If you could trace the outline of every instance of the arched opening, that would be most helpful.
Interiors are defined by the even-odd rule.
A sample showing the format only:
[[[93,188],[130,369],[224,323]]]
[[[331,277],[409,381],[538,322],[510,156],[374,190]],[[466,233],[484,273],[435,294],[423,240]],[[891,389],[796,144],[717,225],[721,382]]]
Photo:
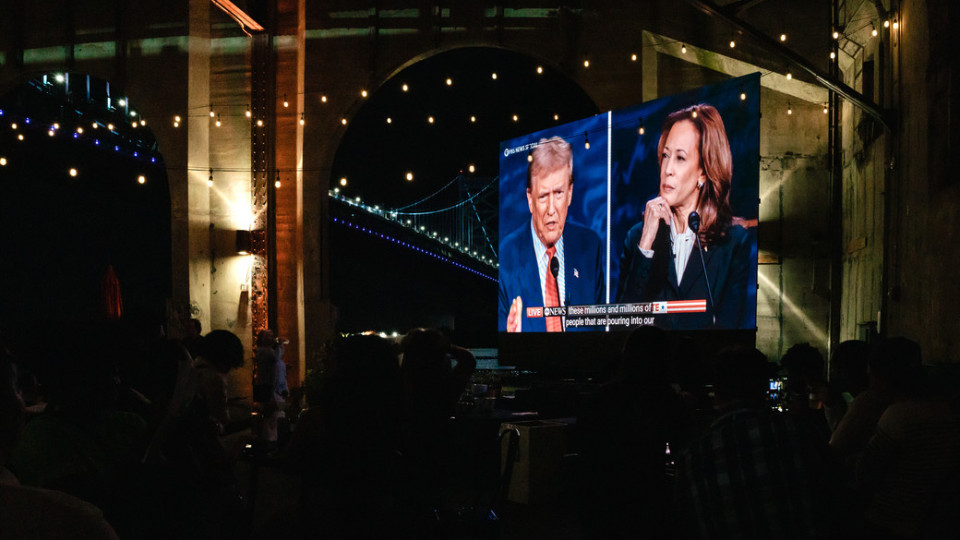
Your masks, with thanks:
[[[126,96],[118,95],[110,83],[82,73],[45,73],[11,89],[0,98],[0,181],[6,200],[0,219],[0,260],[4,261],[0,275],[7,291],[0,306],[0,324],[8,328],[31,327],[42,321],[77,321],[120,316],[129,319],[162,323],[170,290],[170,197],[165,166],[152,131]],[[117,285],[123,308],[118,315]]]
[[[418,324],[446,328],[463,342],[477,346],[496,342],[496,190],[487,188],[498,176],[500,141],[598,113],[598,107],[577,84],[551,66],[516,52],[488,47],[467,47],[439,53],[405,67],[369,94],[348,127],[335,156],[331,172],[331,215],[337,220],[334,206],[342,202],[351,204],[344,212],[359,228],[336,221],[331,225],[331,299],[339,308],[339,331],[404,331]],[[357,222],[365,211],[384,216],[385,220],[364,224]],[[492,197],[491,216],[484,220],[483,197]],[[461,243],[479,243],[468,254]],[[477,238],[464,239],[465,229]]]

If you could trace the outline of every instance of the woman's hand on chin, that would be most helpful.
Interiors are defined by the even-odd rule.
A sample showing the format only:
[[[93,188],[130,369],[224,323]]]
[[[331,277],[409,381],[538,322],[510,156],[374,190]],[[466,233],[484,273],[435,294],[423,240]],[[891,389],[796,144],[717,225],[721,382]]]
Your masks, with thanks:
[[[651,250],[662,218],[669,225],[672,220],[672,215],[668,202],[659,196],[647,202],[645,209],[643,227],[638,247],[643,250]]]

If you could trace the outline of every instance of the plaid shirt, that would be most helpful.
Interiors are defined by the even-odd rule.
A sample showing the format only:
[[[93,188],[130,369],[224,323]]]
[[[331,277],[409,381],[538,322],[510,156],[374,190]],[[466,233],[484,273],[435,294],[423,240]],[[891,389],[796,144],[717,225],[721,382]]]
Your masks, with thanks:
[[[828,449],[819,439],[814,430],[801,420],[784,413],[755,409],[738,409],[727,412],[716,419],[701,437],[692,443],[684,455],[679,486],[698,527],[699,537],[730,539],[738,538],[779,539],[821,537],[833,528],[826,518],[831,507],[829,496],[836,493],[826,484],[833,476],[828,464]]]

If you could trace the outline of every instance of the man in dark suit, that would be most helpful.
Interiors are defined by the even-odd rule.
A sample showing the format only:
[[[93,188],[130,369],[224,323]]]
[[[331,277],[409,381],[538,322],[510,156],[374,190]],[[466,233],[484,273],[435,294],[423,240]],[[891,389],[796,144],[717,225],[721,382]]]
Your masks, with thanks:
[[[511,332],[530,331],[564,331],[562,317],[544,317],[533,308],[549,306],[589,305],[603,303],[604,277],[602,266],[602,243],[594,231],[566,220],[573,193],[572,152],[570,145],[558,137],[541,140],[532,152],[528,170],[526,191],[531,221],[508,235],[501,244],[499,294],[499,330]]]

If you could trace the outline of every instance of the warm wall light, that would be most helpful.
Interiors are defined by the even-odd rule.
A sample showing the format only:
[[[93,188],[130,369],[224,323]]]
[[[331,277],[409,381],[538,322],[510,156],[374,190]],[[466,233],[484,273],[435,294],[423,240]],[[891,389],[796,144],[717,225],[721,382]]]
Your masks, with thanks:
[[[252,235],[250,230],[236,230],[235,245],[237,254],[242,255],[247,255],[251,253],[252,247]]]

